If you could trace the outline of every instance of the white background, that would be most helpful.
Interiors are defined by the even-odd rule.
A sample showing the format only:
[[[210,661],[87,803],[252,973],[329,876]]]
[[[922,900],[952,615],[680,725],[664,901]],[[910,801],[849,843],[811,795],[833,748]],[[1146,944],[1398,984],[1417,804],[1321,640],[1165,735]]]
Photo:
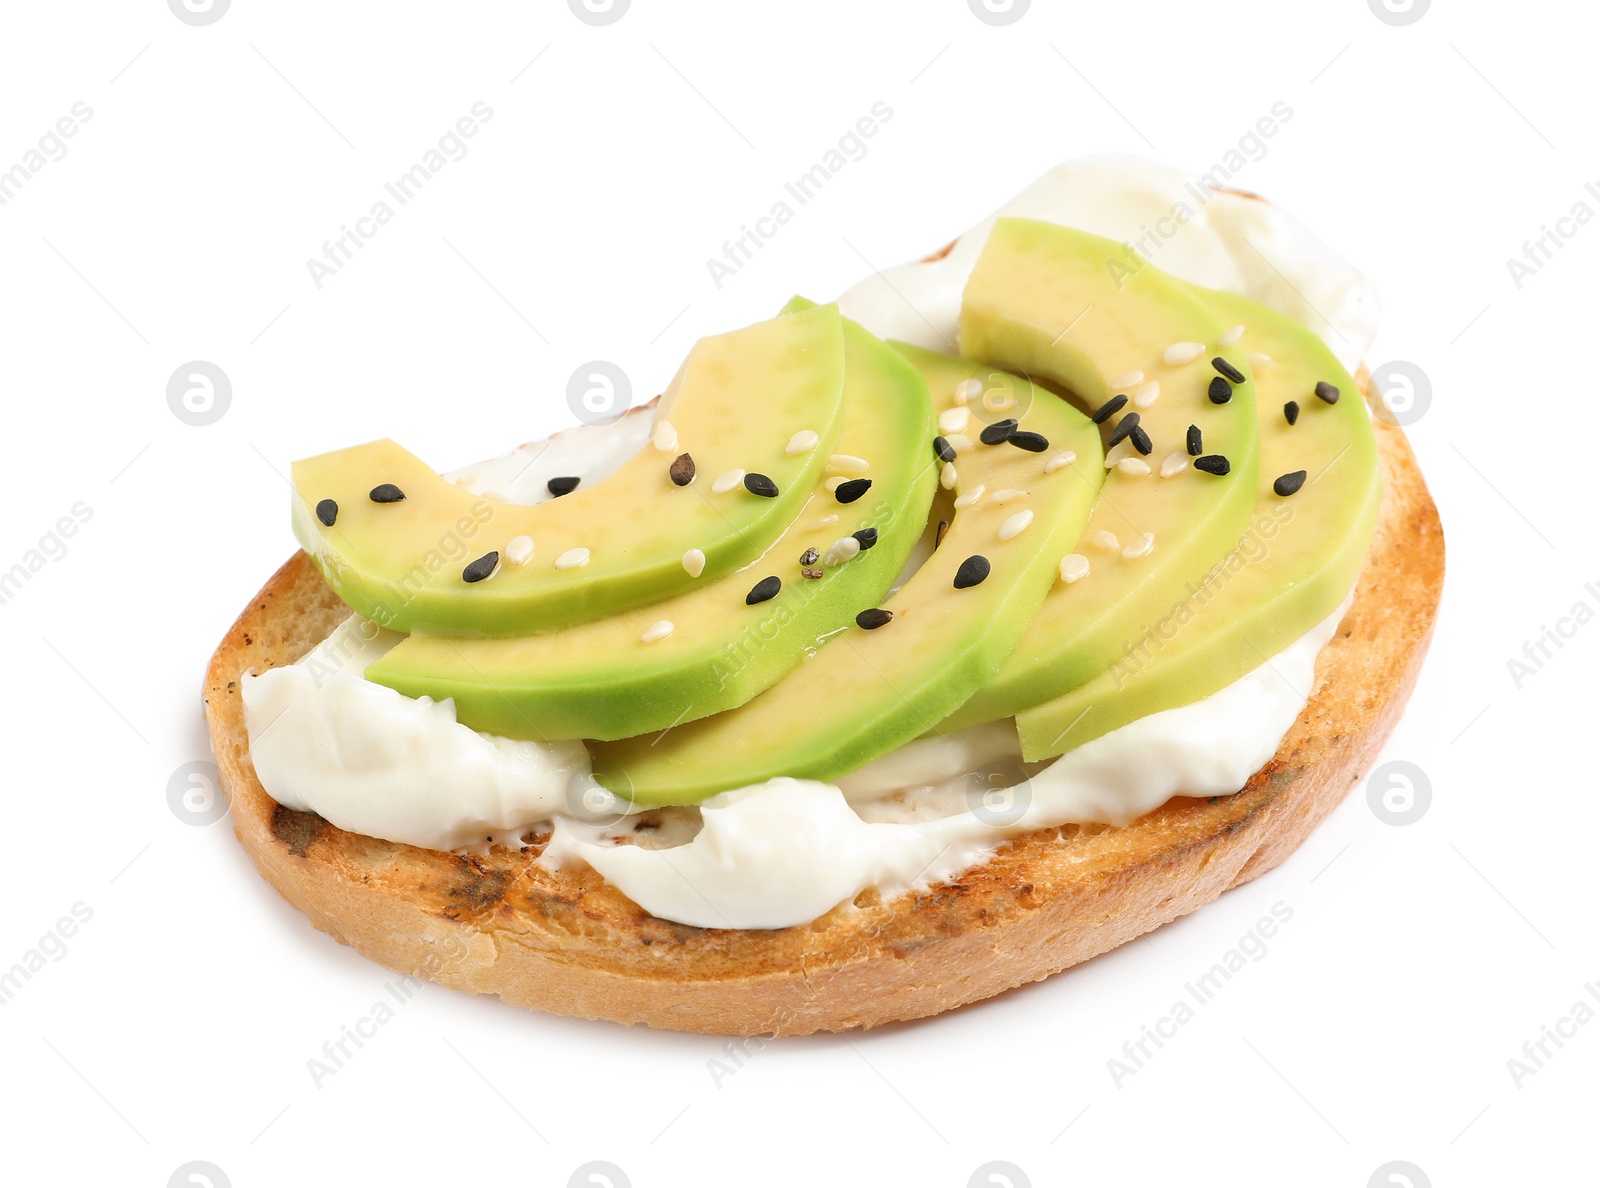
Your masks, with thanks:
[[[583,25],[557,0],[441,5],[238,1],[209,28],[181,24],[161,1],[8,5],[0,38],[0,171],[19,161],[80,100],[94,115],[0,212],[5,570],[80,501],[93,516],[0,612],[6,695],[3,968],[20,959],[78,902],[93,916],[0,1012],[5,1180],[162,1186],[188,1160],[213,1162],[233,1185],[472,1182],[560,1186],[586,1160],[613,1162],[632,1184],[964,1184],[984,1161],[1008,1160],[1032,1183],[1363,1184],[1387,1160],[1410,1160],[1436,1185],[1575,1182],[1591,1158],[1600,1024],[1586,1025],[1518,1088],[1506,1063],[1600,981],[1593,917],[1595,628],[1586,625],[1518,689],[1506,661],[1581,601],[1600,608],[1595,529],[1594,271],[1600,228],[1589,223],[1519,289],[1505,262],[1582,200],[1596,211],[1590,27],[1574,5],[1440,3],[1409,28],[1382,23],[1364,3],[1049,4],[1000,29],[978,22],[962,0],[776,5],[639,1],[612,27]],[[566,377],[586,359],[615,359],[652,396],[696,337],[768,316],[794,291],[827,298],[867,271],[935,248],[1063,157],[1117,150],[1207,168],[1280,99],[1295,114],[1238,180],[1288,206],[1375,279],[1388,312],[1374,361],[1409,359],[1432,379],[1433,404],[1410,430],[1448,529],[1450,578],[1431,659],[1389,753],[1426,771],[1433,803],[1414,826],[1382,824],[1360,789],[1285,866],[1192,917],[1062,977],[922,1025],[769,1044],[718,1086],[707,1069],[724,1042],[536,1015],[428,986],[336,1076],[315,1087],[305,1062],[380,997],[389,974],[316,932],[261,881],[225,823],[195,828],[167,808],[168,777],[208,753],[197,691],[205,658],[246,599],[292,549],[283,473],[292,458],[390,434],[444,469],[565,424]],[[718,290],[705,263],[881,99],[894,117],[827,189]],[[1294,912],[1268,949],[1120,1089],[1106,1065],[1279,900]],[[319,290],[305,265],[481,99],[494,116],[454,161]],[[166,407],[167,377],[191,359],[213,361],[232,379],[231,407],[209,428],[184,425]]]

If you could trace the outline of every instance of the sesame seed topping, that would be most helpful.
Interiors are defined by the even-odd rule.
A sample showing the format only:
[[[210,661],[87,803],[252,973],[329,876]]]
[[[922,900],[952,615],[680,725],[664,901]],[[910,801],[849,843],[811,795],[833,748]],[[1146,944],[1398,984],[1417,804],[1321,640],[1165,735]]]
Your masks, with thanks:
[[[640,637],[642,643],[653,643],[667,638],[673,634],[675,627],[672,621],[663,619],[651,624]]]
[[[813,566],[807,566],[800,569],[803,577],[814,580],[822,578],[825,572],[820,568]]]
[[[338,506],[335,500],[326,498],[316,504],[315,513],[319,521],[326,527],[331,527],[335,524],[338,512]]]
[[[993,446],[1004,442],[1018,427],[1017,420],[1013,418],[1006,418],[986,426],[979,434],[980,441],[984,444]]]
[[[1187,455],[1181,450],[1176,450],[1171,453],[1162,461],[1159,472],[1161,478],[1170,478],[1188,469],[1189,463]]]
[[[745,601],[747,605],[755,605],[769,600],[775,597],[781,589],[781,580],[776,576],[768,576],[755,584],[746,596]]]
[[[847,536],[839,539],[829,548],[823,558],[823,565],[830,567],[837,566],[846,562],[858,555],[861,550],[860,542],[852,536]]]
[[[691,548],[684,553],[681,559],[682,567],[692,577],[699,577],[704,570],[706,562],[705,554],[701,549]]]
[[[391,483],[384,483],[376,486],[369,492],[369,497],[372,502],[380,504],[388,504],[403,501],[405,496],[402,490],[397,486]]]
[[[1223,377],[1219,375],[1213,377],[1208,387],[1207,394],[1211,402],[1219,405],[1228,403],[1231,399],[1233,392],[1232,385]]]
[[[809,547],[800,555],[799,562],[802,567],[815,565],[820,558],[820,551],[815,547]]]
[[[974,447],[971,437],[965,434],[952,434],[947,437],[948,443],[957,454],[970,452]]]
[[[1025,490],[1015,489],[1002,489],[994,492],[990,499],[991,503],[1001,505],[1027,497],[1029,493]]]
[[[991,573],[991,564],[985,556],[975,554],[965,559],[959,566],[953,581],[954,589],[965,589],[981,584]]]
[[[954,507],[958,510],[962,510],[974,505],[984,496],[986,488],[982,483],[970,490],[964,492],[954,500]]]
[[[565,570],[585,567],[591,559],[590,549],[582,547],[566,550],[555,559],[554,568],[558,570]]]
[[[676,457],[669,467],[669,479],[676,486],[682,487],[688,485],[694,480],[696,473],[695,464],[690,453],[682,453]]]
[[[1300,407],[1298,402],[1292,400],[1285,403],[1283,410],[1285,419],[1288,424],[1292,426],[1296,423],[1300,412]]]
[[[1045,464],[1043,470],[1046,475],[1051,474],[1058,470],[1075,462],[1077,457],[1075,452],[1069,450],[1053,455]]]
[[[1147,432],[1140,426],[1135,426],[1129,437],[1129,441],[1141,455],[1149,455],[1153,449],[1153,444]]]
[[[667,420],[659,420],[655,426],[652,437],[652,443],[657,450],[663,453],[669,453],[675,451],[679,445],[677,429]]]
[[[1271,356],[1264,353],[1257,352],[1246,354],[1246,360],[1254,370],[1259,370],[1271,366],[1272,362]]]
[[[839,485],[834,491],[835,499],[842,504],[849,504],[862,497],[872,485],[872,480],[864,478],[850,480]]]
[[[463,570],[462,575],[464,581],[468,583],[476,583],[488,578],[498,571],[500,562],[499,552],[491,551],[469,563]]]
[[[786,455],[791,456],[807,452],[815,448],[820,439],[817,433],[811,430],[801,430],[793,435],[787,444],[785,450]]]
[[[838,523],[840,518],[838,514],[831,514],[819,518],[810,525],[812,529],[827,527]]]
[[[844,483],[849,480],[847,475],[837,475],[826,479],[824,484],[826,488],[830,493],[834,492]]]
[[[1133,457],[1127,457],[1118,461],[1115,468],[1121,473],[1135,477],[1142,477],[1147,476],[1152,472],[1148,463],[1139,458]]]
[[[743,484],[746,472],[740,468],[735,468],[724,473],[714,480],[712,487],[713,492],[717,494],[723,494],[733,490]]]
[[[1094,424],[1101,424],[1117,413],[1129,401],[1126,395],[1119,394],[1113,396],[1098,408],[1090,417]]]
[[[1071,584],[1087,576],[1090,571],[1090,564],[1088,558],[1080,554],[1074,553],[1065,556],[1059,564],[1059,574],[1064,583]]]
[[[1025,509],[1014,514],[1006,519],[1001,525],[997,534],[1000,541],[1009,541],[1017,536],[1029,527],[1033,521],[1035,515],[1031,509]]]
[[[950,521],[946,519],[940,519],[936,525],[935,542],[935,550],[941,545],[947,534],[950,526]]]
[[[743,480],[745,488],[751,493],[763,498],[775,498],[779,493],[778,487],[770,477],[757,473],[747,473]]]
[[[1129,440],[1123,440],[1108,450],[1104,456],[1104,465],[1106,470],[1111,470],[1122,460],[1134,456],[1136,452]]]
[[[1201,431],[1197,425],[1190,424],[1186,433],[1186,448],[1189,456],[1197,456],[1201,454],[1203,449]]]
[[[1033,453],[1041,453],[1047,450],[1050,444],[1047,438],[1041,434],[1030,431],[1018,431],[1010,434],[1006,439],[1008,444]]]
[[[958,480],[958,474],[955,465],[951,462],[947,462],[942,465],[940,473],[940,484],[943,489],[948,490],[953,489]]]
[[[1107,443],[1108,447],[1114,447],[1130,436],[1140,423],[1140,414],[1134,412],[1126,415],[1119,421],[1109,436]]]
[[[1132,388],[1144,381],[1144,373],[1139,370],[1133,370],[1122,374],[1112,379],[1109,386],[1114,390]]]
[[[983,382],[975,378],[970,378],[957,385],[954,391],[954,399],[959,404],[964,404],[983,394],[984,388]]]
[[[535,542],[530,536],[520,535],[507,542],[504,551],[505,559],[513,565],[522,565],[531,560],[535,552]]]
[[[1133,405],[1139,409],[1148,409],[1156,402],[1160,394],[1160,385],[1158,381],[1152,381],[1139,387],[1133,396]]]
[[[1211,360],[1213,368],[1224,378],[1231,383],[1237,384],[1245,382],[1245,375],[1235,366],[1223,357],[1217,356]]]
[[[937,458],[941,461],[947,463],[953,463],[957,456],[956,451],[949,441],[943,436],[936,436],[933,440],[933,447]]]
[[[1339,401],[1340,389],[1327,381],[1318,381],[1314,389],[1315,394],[1322,400],[1331,405]]]
[[[1108,530],[1099,530],[1092,535],[1091,542],[1095,547],[1110,552],[1118,551],[1121,546],[1116,534]]]
[[[844,454],[834,454],[829,457],[828,464],[829,469],[849,474],[853,473],[857,474],[864,473],[869,470],[870,464],[867,460],[856,456]]]
[[[1299,491],[1304,483],[1308,473],[1304,469],[1284,474],[1274,480],[1273,487],[1275,494],[1281,497],[1288,497]]]
[[[948,433],[960,432],[966,428],[972,416],[967,408],[958,406],[944,411],[939,414],[938,423],[941,432]]]
[[[1205,350],[1205,345],[1201,343],[1182,341],[1169,345],[1163,353],[1163,361],[1170,366],[1175,366],[1189,363],[1203,355]]]
[[[1223,332],[1218,338],[1218,346],[1225,349],[1236,344],[1245,332],[1245,325],[1239,324],[1231,327]]]
[[[860,612],[855,617],[856,625],[865,630],[875,630],[889,623],[894,617],[891,611],[880,608],[871,608]]]
[[[1152,551],[1154,543],[1154,533],[1145,532],[1122,548],[1122,555],[1124,559],[1132,560],[1145,556]]]
[[[581,480],[576,476],[562,476],[551,478],[546,485],[549,492],[554,498],[564,496],[577,488]]]
[[[862,552],[872,548],[878,543],[879,535],[878,530],[874,527],[869,527],[857,531],[851,535],[859,544]]]
[[[1221,455],[1203,455],[1195,458],[1193,465],[1197,470],[1217,476],[1224,476],[1228,474],[1231,468],[1228,459]]]

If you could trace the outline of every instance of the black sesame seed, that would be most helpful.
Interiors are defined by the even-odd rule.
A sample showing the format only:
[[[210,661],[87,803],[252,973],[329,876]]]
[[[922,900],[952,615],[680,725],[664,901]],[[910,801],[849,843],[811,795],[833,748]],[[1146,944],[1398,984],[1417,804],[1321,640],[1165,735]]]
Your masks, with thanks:
[[[872,526],[855,532],[851,535],[859,542],[861,551],[869,550],[878,543],[879,535],[878,530]]]
[[[1007,440],[1018,427],[1018,421],[1013,418],[1006,418],[985,427],[980,434],[980,441],[987,445],[997,445]]]
[[[1298,418],[1300,410],[1299,404],[1295,401],[1291,400],[1285,404],[1283,410],[1286,421],[1291,427],[1295,424]]]
[[[856,617],[856,624],[864,630],[875,630],[889,623],[894,617],[892,612],[879,608],[871,608],[858,613]]]
[[[947,439],[941,435],[934,438],[933,443],[935,454],[941,462],[954,462],[957,457],[957,452]]]
[[[669,477],[674,485],[681,487],[689,484],[694,480],[696,473],[696,467],[691,455],[686,452],[676,457],[669,467]]]
[[[1107,443],[1107,449],[1114,447],[1126,438],[1130,436],[1140,423],[1140,413],[1128,413],[1117,424],[1109,436]]]
[[[323,499],[317,503],[315,510],[318,519],[325,527],[332,527],[336,520],[338,512],[338,504],[332,499]]]
[[[404,492],[397,486],[391,483],[385,483],[375,486],[368,495],[372,502],[383,504],[395,503],[405,500]]]
[[[935,549],[943,542],[950,526],[950,521],[947,519],[940,519],[936,527]]]
[[[858,478],[841,483],[834,491],[836,501],[842,504],[849,504],[861,498],[872,485],[872,479]]]
[[[1273,489],[1275,494],[1281,497],[1288,497],[1300,490],[1308,474],[1304,469],[1284,474],[1273,481]]]
[[[965,589],[982,583],[991,573],[991,565],[988,559],[981,555],[972,555],[965,559],[958,568],[953,583],[955,589]]]
[[[810,547],[804,551],[800,557],[799,562],[802,567],[815,565],[820,557],[820,551],[815,547]]]
[[[1098,408],[1092,415],[1091,420],[1096,424],[1101,424],[1117,413],[1128,402],[1128,396],[1121,394],[1114,396]]]
[[[781,580],[776,576],[770,576],[758,582],[747,595],[745,600],[747,605],[755,605],[771,599],[777,595],[781,588]]]
[[[576,489],[581,481],[579,477],[573,476],[551,478],[547,483],[547,488],[552,496],[560,497]]]
[[[1326,381],[1320,381],[1315,385],[1314,392],[1319,398],[1331,405],[1337,403],[1340,395],[1339,388]]]
[[[751,493],[764,498],[774,498],[780,493],[776,484],[767,476],[757,473],[747,473],[743,481],[746,488]]]
[[[1232,363],[1221,357],[1214,357],[1211,361],[1213,366],[1218,373],[1232,383],[1237,384],[1244,382],[1245,376]]]
[[[1231,468],[1228,459],[1221,455],[1204,455],[1196,458],[1193,465],[1198,470],[1217,476],[1224,476],[1228,474]]]
[[[490,577],[495,571],[499,564],[499,552],[492,551],[469,563],[464,569],[462,573],[463,580],[468,583],[475,583]]]
[[[1233,389],[1226,379],[1219,375],[1212,378],[1208,387],[1207,395],[1213,404],[1227,404],[1231,399]]]
[[[1049,440],[1041,434],[1030,431],[1013,431],[1006,439],[1007,443],[1021,449],[1035,453],[1043,452],[1049,448]]]
[[[1142,427],[1136,426],[1129,435],[1130,442],[1139,453],[1147,456],[1152,453],[1153,444],[1148,434]]]
[[[1189,456],[1199,456],[1202,452],[1202,434],[1198,426],[1192,424],[1187,428],[1186,439],[1186,448]]]

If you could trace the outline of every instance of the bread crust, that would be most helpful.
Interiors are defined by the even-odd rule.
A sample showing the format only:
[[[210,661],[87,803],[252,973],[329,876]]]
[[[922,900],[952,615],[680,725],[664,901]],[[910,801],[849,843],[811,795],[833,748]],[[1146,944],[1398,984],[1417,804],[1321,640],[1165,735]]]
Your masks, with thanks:
[[[701,929],[652,917],[587,868],[550,872],[535,863],[538,848],[469,858],[348,834],[316,816],[280,807],[263,790],[250,763],[238,677],[298,660],[348,613],[303,552],[288,560],[242,613],[210,660],[203,697],[220,779],[230,800],[235,832],[268,882],[320,929],[391,969],[546,1012],[692,1032],[738,1035],[842,1031],[931,1016],[1060,972],[1190,912],[1280,864],[1339,803],[1377,755],[1413,689],[1432,631],[1445,568],[1440,519],[1402,431],[1375,419],[1385,490],[1369,558],[1345,619],[1317,662],[1318,688],[1272,760],[1236,795],[1197,800],[1176,798],[1127,827],[1070,826],[1022,835],[957,880],[885,900],[870,890],[807,925],[777,930]]]

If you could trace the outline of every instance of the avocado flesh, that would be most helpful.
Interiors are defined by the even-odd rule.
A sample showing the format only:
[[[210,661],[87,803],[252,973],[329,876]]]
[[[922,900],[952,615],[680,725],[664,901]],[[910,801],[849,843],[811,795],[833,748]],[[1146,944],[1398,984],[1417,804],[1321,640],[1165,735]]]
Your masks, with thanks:
[[[871,492],[855,503],[839,504],[821,479],[785,533],[753,564],[669,599],[561,630],[512,639],[461,639],[413,634],[366,670],[366,678],[414,697],[455,698],[458,720],[476,729],[508,737],[614,739],[658,731],[742,705],[792,671],[831,634],[888,593],[922,531],[937,483],[938,467],[931,444],[937,430],[926,384],[917,369],[854,322],[845,321],[845,406],[834,452],[870,461]],[[877,529],[877,544],[841,566],[810,565],[821,577],[803,576],[800,559],[811,548],[824,555],[835,542],[865,528]],[[744,600],[756,581],[771,574],[784,583],[777,597],[750,607]],[[671,636],[646,643],[641,637],[663,619],[674,625]]]
[[[670,420],[678,440],[667,449],[651,444],[608,478],[533,507],[480,498],[439,477],[429,466],[391,441],[378,441],[296,462],[292,470],[295,534],[340,598],[363,616],[391,629],[463,636],[514,636],[594,620],[677,594],[748,564],[774,543],[810,497],[838,435],[844,384],[844,343],[839,311],[829,304],[698,341],[661,400],[656,421]],[[764,498],[740,486],[719,495],[710,490],[718,476],[737,468],[771,477],[780,494]],[[492,551],[500,553],[500,569],[486,580],[466,582],[463,568]],[[668,477],[669,464],[684,451],[695,459],[695,482],[679,488]],[[507,541],[531,536],[536,553],[526,564],[514,565],[505,556]],[[819,436],[814,449],[791,456],[785,450],[793,435],[807,429]],[[368,492],[384,483],[396,484],[406,497],[399,502],[375,503]],[[578,547],[589,550],[589,563],[557,570],[555,560]],[[681,562],[689,548],[704,551],[702,576],[691,577]],[[335,523],[324,527],[315,510],[327,498],[338,503]]]
[[[1120,393],[1131,400],[1100,427],[1108,434],[1121,418],[1136,411],[1153,444],[1146,476],[1110,470],[1082,538],[1060,552],[1082,554],[1090,562],[1090,574],[1071,584],[1060,582],[1051,590],[1017,648],[989,683],[939,727],[950,730],[1011,716],[1063,694],[1111,668],[1129,646],[1181,603],[1238,541],[1247,528],[1257,489],[1256,396],[1244,350],[1214,345],[1228,325],[1191,289],[1154,268],[1124,245],[1052,224],[1003,218],[995,226],[963,294],[961,353],[1062,385],[1080,406],[1092,411]],[[1189,465],[1171,478],[1158,477],[1163,459],[1184,449],[1190,424],[1202,432],[1203,454],[1227,457],[1231,471],[1220,478]],[[1223,405],[1210,401],[1207,388],[1218,375],[1210,360],[1220,355],[1246,376]],[[1192,362],[1165,364],[1164,349],[1178,342],[1202,343],[1206,349]],[[1125,559],[1120,550],[1147,532],[1154,535],[1154,546],[1145,556]],[[1157,402],[1140,410],[1131,397],[1151,381],[1160,384]],[[1115,536],[1120,548],[1110,552],[1092,543],[1102,531]],[[1143,380],[1114,391],[1111,381],[1138,370]]]
[[[782,776],[832,780],[930,730],[989,678],[1016,644],[1056,577],[1058,561],[1080,534],[1104,477],[1099,436],[1089,421],[1061,399],[1016,377],[999,375],[988,367],[896,344],[924,375],[936,410],[951,408],[957,386],[975,375],[1011,394],[1022,429],[1044,435],[1050,449],[1038,454],[1009,444],[977,445],[956,457],[956,496],[983,484],[985,498],[953,513],[945,540],[899,591],[881,603],[895,618],[873,631],[850,625],[782,681],[739,708],[664,733],[590,747],[598,780],[639,807],[697,803],[712,794]],[[958,568],[973,555],[986,556],[991,566],[987,580],[962,590],[953,586]],[[1032,524],[1006,542],[999,539],[1000,526],[1026,508],[1035,514]],[[1074,450],[1078,460],[1045,475],[1045,464],[1056,454]],[[1026,496],[998,504],[989,497],[1005,490],[1027,492]]]
[[[1254,512],[1247,532],[1192,599],[1106,671],[1060,697],[1018,714],[1017,725],[1026,759],[1035,760],[1061,753],[1146,715],[1201,700],[1256,669],[1331,615],[1354,585],[1369,548],[1382,493],[1374,431],[1357,385],[1318,337],[1294,321],[1241,297],[1198,291],[1228,324],[1244,324],[1243,349],[1268,355],[1272,361],[1255,372],[1261,465]],[[1301,469],[1308,475],[1300,491],[1284,498],[1273,491],[1275,478]],[[1342,398],[1330,406],[1313,394],[1319,380],[1338,386]],[[1291,399],[1299,404],[1298,421],[1291,427],[1282,411]]]

